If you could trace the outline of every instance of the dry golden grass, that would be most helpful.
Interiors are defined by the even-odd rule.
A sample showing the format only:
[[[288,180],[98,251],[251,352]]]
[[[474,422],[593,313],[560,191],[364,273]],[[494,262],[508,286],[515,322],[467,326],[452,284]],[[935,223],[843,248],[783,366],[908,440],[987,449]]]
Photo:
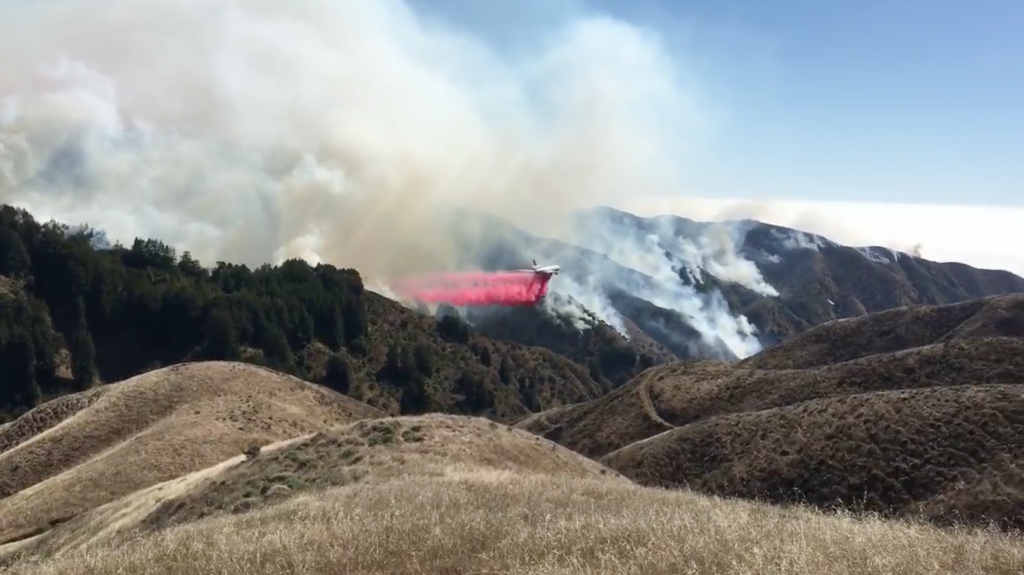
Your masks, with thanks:
[[[904,517],[925,518],[939,524],[967,523],[980,526],[993,522],[1006,529],[1024,530],[1024,461],[1020,438],[1024,437],[1024,384],[933,387],[830,397],[767,410],[708,418],[630,445],[603,457],[601,461],[638,483],[659,487],[688,487],[704,493],[766,500],[777,503],[804,502],[827,508],[861,509]]]
[[[651,368],[607,396],[584,403],[560,407],[535,414],[516,423],[516,427],[538,434],[591,457],[599,457],[667,430],[719,416],[765,410],[812,400],[867,392],[963,385],[1024,382],[1024,337],[972,337],[861,358],[832,365],[803,369],[752,369],[716,361],[678,362]]]
[[[8,546],[7,552],[23,552],[0,570],[5,575],[47,575],[59,573],[141,575],[407,573],[514,573],[518,574],[647,573],[870,574],[1017,573],[1024,568],[1024,542],[996,533],[943,531],[923,525],[826,515],[803,509],[774,507],[637,486],[597,463],[529,433],[475,418],[433,415],[367,421],[266,447],[255,459],[234,458],[209,469],[132,494],[68,522],[29,545]],[[243,514],[236,504],[245,498],[254,501]]]
[[[1011,294],[981,298],[946,305],[919,305],[896,308],[857,317],[832,321],[819,325],[764,350],[740,362],[741,367],[761,369],[801,369],[838,363],[872,355],[885,353],[957,339],[980,337],[1024,337],[1024,294]]]
[[[238,454],[252,443],[261,445],[314,432],[319,429],[384,415],[378,410],[321,387],[257,366],[226,362],[203,362],[170,367],[44,404],[0,430],[0,497],[0,544],[18,540],[138,490],[214,465]]]
[[[240,456],[203,470],[131,494],[83,514],[26,543],[20,542],[0,549],[0,557],[17,552],[52,554],[83,546],[93,546],[132,529],[155,530],[216,515],[242,512],[283,501],[302,493],[358,483],[379,483],[414,472],[419,477],[443,475],[448,467],[469,465],[488,469],[547,474],[581,478],[618,475],[595,462],[537,436],[480,418],[433,415],[365,421],[266,446],[257,457],[248,460]]]
[[[646,370],[635,377],[626,384],[599,398],[583,403],[558,407],[532,415],[515,423],[515,427],[540,435],[589,457],[598,457],[625,446],[675,427],[660,416],[656,407],[652,404],[649,387],[652,381],[660,377],[665,368],[658,366]],[[727,365],[714,362],[699,362],[721,369],[728,369]]]
[[[273,575],[514,573],[520,575],[629,573],[660,574],[887,574],[1016,574],[1024,571],[1024,544],[1005,536],[975,532],[944,532],[926,526],[835,516],[639,487],[617,477],[585,478],[502,470],[467,464],[452,464],[423,475],[415,465],[406,473],[378,483],[362,483],[308,494],[249,513],[216,517],[152,533],[136,535],[1,569],[5,575],[96,574],[151,575]]]

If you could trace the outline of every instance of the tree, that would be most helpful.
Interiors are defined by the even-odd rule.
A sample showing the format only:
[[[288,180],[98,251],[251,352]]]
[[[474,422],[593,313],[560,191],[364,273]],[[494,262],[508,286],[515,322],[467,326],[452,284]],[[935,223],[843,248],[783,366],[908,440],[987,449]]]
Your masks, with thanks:
[[[332,354],[328,359],[324,381],[327,386],[343,394],[348,394],[351,388],[353,378],[352,369],[348,361],[342,356],[338,354]]]
[[[31,273],[31,263],[28,252],[19,236],[12,228],[0,228],[0,275],[17,278]]]
[[[457,380],[455,385],[457,392],[463,396],[463,400],[460,403],[464,409],[472,413],[479,412],[485,410],[492,405],[493,399],[491,392],[486,383],[479,375],[469,370],[463,370]]]
[[[465,344],[469,342],[471,332],[469,326],[465,322],[455,315],[444,315],[438,322],[436,328],[437,333],[444,339],[451,342]]]
[[[416,371],[423,374],[427,377],[431,377],[434,371],[435,363],[432,350],[425,340],[420,339],[414,346],[414,360]]]
[[[78,315],[76,330],[71,342],[72,369],[74,388],[79,391],[91,388],[97,377],[96,368],[96,349],[87,323],[84,303],[78,298],[76,304]]]
[[[31,408],[38,404],[42,394],[37,382],[35,365],[36,361],[35,351],[30,337],[24,330],[16,328],[0,341],[0,371],[3,375],[3,384],[0,388],[0,405],[9,405],[21,408]]]
[[[288,341],[280,327],[272,326],[268,333],[262,349],[266,358],[271,366],[284,371],[291,371],[294,367],[295,360]]]
[[[514,381],[512,362],[507,354],[503,354],[499,366],[498,375],[501,382],[507,385],[512,385]]]
[[[481,363],[484,367],[491,367],[492,362],[492,358],[490,348],[485,345],[480,345],[478,356]]]
[[[90,388],[96,379],[96,370],[95,366],[96,352],[93,339],[84,326],[75,333],[71,347],[73,380],[75,390],[80,391]]]
[[[178,268],[185,276],[197,279],[201,278],[204,279],[208,276],[208,271],[202,267],[199,261],[193,258],[192,254],[188,251],[185,251],[182,255],[180,260],[178,263]]]
[[[203,358],[213,360],[237,360],[241,354],[238,340],[236,334],[233,319],[227,311],[221,308],[215,308],[208,315],[205,330],[205,339],[201,354]]]
[[[357,299],[352,297],[348,297],[344,301],[342,308],[343,330],[345,341],[347,345],[351,346],[352,351],[358,351],[359,345],[354,345],[358,339],[367,336],[367,329],[368,325],[365,307],[361,299]]]
[[[427,388],[427,380],[423,375],[416,373],[410,378],[406,384],[402,386],[402,392],[400,404],[400,409],[403,414],[421,414],[426,412],[429,405],[429,396]]]

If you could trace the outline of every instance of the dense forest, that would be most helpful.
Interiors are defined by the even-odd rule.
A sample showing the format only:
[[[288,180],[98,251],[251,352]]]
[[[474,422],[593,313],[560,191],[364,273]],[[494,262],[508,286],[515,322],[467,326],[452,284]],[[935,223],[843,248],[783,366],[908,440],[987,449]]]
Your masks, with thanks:
[[[186,252],[178,255],[174,248],[154,239],[136,239],[131,246],[108,245],[96,230],[53,222],[39,223],[25,210],[2,205],[0,211],[0,413],[6,420],[49,398],[124,379],[161,366],[193,360],[237,360],[258,363],[319,383],[397,413],[415,413],[434,410],[474,413],[509,419],[556,404],[594,398],[652,362],[626,345],[611,342],[578,363],[544,349],[491,340],[476,333],[455,313],[436,319],[418,314],[365,289],[357,271],[295,259],[255,268],[223,262],[207,269]],[[612,382],[603,372],[618,374]]]

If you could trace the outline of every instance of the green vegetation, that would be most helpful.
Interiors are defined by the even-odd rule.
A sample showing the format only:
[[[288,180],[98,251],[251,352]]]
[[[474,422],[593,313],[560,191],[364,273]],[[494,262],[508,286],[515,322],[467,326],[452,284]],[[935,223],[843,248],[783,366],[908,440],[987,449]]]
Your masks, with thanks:
[[[0,388],[0,421],[8,420],[45,400],[182,361],[238,360],[259,364],[327,386],[395,414],[441,411],[485,415],[508,421],[551,405],[591,399],[608,390],[612,384],[595,370],[542,349],[493,341],[476,333],[456,313],[436,321],[365,290],[358,271],[295,259],[255,268],[220,261],[207,269],[188,252],[178,255],[174,248],[154,239],[136,239],[131,246],[107,245],[102,234],[86,226],[75,228],[56,222],[39,223],[25,210],[0,205],[0,367],[5,375]]]

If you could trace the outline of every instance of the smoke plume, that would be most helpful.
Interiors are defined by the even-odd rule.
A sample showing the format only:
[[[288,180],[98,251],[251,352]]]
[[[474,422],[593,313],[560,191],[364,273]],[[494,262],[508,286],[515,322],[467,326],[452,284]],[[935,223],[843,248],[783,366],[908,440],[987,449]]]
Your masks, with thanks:
[[[157,237],[209,264],[221,260],[255,265],[296,257],[359,269],[372,285],[380,276],[453,267],[461,249],[441,214],[455,205],[489,212],[536,229],[557,230],[567,211],[655,190],[680,192],[675,171],[684,139],[689,146],[700,125],[698,86],[685,83],[655,33],[597,13],[581,13],[549,38],[538,39],[535,50],[511,58],[468,34],[420,16],[399,0],[332,1],[328,0],[41,0],[0,6],[0,201],[26,207],[39,217],[91,225],[126,243],[137,237]],[[703,330],[730,331],[737,348],[748,348],[749,324],[721,307],[675,287],[657,296],[661,306],[698,313]],[[717,273],[758,280],[754,265],[717,254]],[[587,285],[572,285],[571,296],[608,314],[607,298]],[[642,263],[650,246],[635,245],[625,260]]]

